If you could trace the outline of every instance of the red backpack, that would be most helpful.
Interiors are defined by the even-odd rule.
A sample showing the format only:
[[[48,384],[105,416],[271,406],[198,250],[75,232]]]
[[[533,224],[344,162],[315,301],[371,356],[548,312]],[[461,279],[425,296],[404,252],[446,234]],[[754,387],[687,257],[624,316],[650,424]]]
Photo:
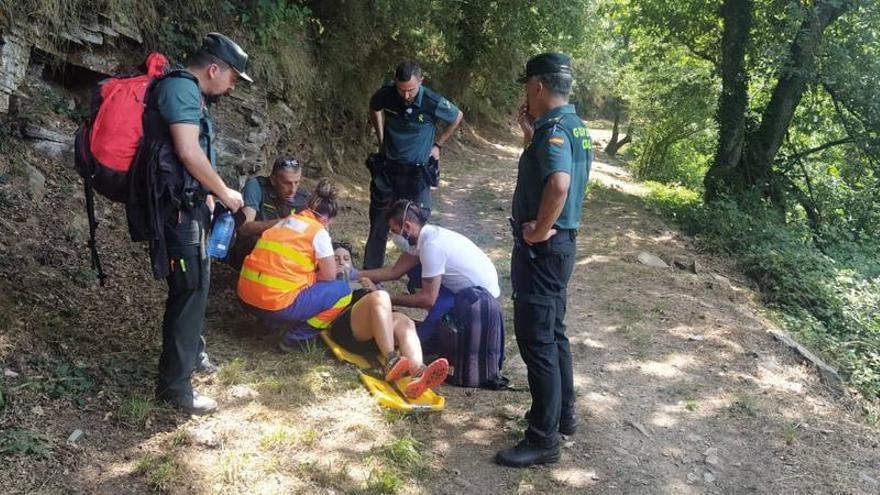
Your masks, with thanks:
[[[105,278],[97,252],[95,237],[97,223],[94,213],[94,190],[114,202],[128,203],[130,185],[128,174],[136,155],[143,133],[143,121],[146,93],[152,82],[166,73],[169,66],[168,59],[162,54],[154,52],[149,54],[146,61],[147,74],[112,77],[99,82],[93,96],[91,118],[80,126],[75,135],[75,166],[84,180],[86,204],[90,230],[89,246],[92,258],[92,266],[97,272],[102,286]]]

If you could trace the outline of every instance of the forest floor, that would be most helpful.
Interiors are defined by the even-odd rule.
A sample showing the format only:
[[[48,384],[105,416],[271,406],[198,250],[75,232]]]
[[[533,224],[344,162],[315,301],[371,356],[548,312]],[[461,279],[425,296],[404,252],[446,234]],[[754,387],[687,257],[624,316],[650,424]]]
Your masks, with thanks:
[[[310,493],[880,493],[880,432],[866,423],[857,404],[828,390],[815,370],[767,333],[774,327],[757,297],[731,260],[700,254],[689,240],[644,206],[642,189],[620,164],[598,152],[593,168],[573,276],[569,285],[567,324],[573,352],[579,426],[577,434],[564,439],[560,463],[531,469],[502,468],[491,461],[496,451],[516,443],[526,426],[522,416],[530,404],[525,372],[512,332],[507,218],[520,149],[513,135],[483,136],[470,131],[456,144],[445,148],[442,185],[436,192],[434,222],[467,235],[491,256],[501,276],[507,331],[505,374],[512,380],[512,390],[496,391],[438,387],[447,404],[443,413],[404,415],[381,409],[360,383],[353,368],[330,357],[322,346],[284,356],[276,350],[277,336],[262,335],[254,321],[241,314],[234,293],[235,273],[215,263],[206,332],[210,356],[223,367],[216,376],[196,376],[197,389],[219,400],[221,411],[208,417],[188,417],[154,403],[150,397],[158,351],[163,284],[141,278],[142,287],[129,287],[117,312],[143,312],[138,329],[116,335],[122,344],[89,340],[86,352],[71,352],[71,366],[46,373],[48,358],[38,342],[22,347],[21,337],[0,342],[7,406],[0,418],[0,492],[5,493]],[[334,238],[363,239],[367,232],[367,188],[344,182],[342,215],[330,230]],[[653,268],[637,261],[643,251],[693,269]],[[55,345],[66,351],[87,328],[59,330]],[[598,130],[593,133],[596,150],[609,132]],[[35,327],[44,339],[47,327],[42,324]],[[67,441],[74,429],[83,436]]]

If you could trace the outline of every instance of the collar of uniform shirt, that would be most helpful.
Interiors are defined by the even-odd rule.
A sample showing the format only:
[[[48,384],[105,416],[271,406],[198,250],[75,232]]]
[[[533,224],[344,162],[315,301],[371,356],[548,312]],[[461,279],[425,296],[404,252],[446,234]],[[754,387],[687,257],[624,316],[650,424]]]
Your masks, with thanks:
[[[411,104],[407,105],[405,101],[401,97],[401,101],[403,101],[404,107],[421,107],[423,97],[424,93],[424,87],[420,85],[418,93]],[[398,93],[398,97],[400,96]]]
[[[547,121],[564,113],[575,113],[574,104],[565,104],[548,111],[538,119],[535,121],[534,128],[538,129],[544,125]]]

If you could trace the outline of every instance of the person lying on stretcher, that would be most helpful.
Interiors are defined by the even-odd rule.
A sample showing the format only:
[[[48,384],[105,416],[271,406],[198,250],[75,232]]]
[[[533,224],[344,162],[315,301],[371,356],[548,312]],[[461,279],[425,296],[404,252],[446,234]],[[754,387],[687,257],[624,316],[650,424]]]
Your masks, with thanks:
[[[369,356],[378,354],[385,357],[386,363],[384,370],[385,380],[391,383],[407,375],[414,377],[402,392],[409,398],[417,398],[427,390],[444,382],[447,376],[449,365],[446,359],[440,358],[426,365],[423,361],[422,351],[413,320],[401,313],[393,312],[389,294],[383,290],[371,290],[359,289],[353,295],[354,303],[343,311],[330,325],[330,336],[334,341],[347,350],[356,354]],[[349,246],[343,243],[334,243],[334,250],[337,257],[337,278],[343,278],[351,267],[351,255]]]

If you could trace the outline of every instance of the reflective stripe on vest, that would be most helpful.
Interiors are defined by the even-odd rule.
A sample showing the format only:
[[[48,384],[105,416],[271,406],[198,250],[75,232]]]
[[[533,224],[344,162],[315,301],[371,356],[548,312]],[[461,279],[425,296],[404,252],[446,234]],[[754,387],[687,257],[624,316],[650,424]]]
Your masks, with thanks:
[[[330,308],[307,320],[307,323],[313,327],[319,329],[324,329],[330,326],[330,325],[342,311],[346,309],[351,302],[352,294],[350,293],[341,298]]]
[[[315,263],[306,255],[280,242],[261,239],[255,244],[255,250],[260,249],[271,251],[293,261],[302,267],[306,271],[315,271]]]
[[[254,307],[269,311],[276,311],[290,306],[302,290],[316,283],[316,262],[313,242],[316,235],[324,228],[312,212],[307,210],[290,216],[263,232],[253,251],[245,258],[238,282],[238,295],[242,301]]]

